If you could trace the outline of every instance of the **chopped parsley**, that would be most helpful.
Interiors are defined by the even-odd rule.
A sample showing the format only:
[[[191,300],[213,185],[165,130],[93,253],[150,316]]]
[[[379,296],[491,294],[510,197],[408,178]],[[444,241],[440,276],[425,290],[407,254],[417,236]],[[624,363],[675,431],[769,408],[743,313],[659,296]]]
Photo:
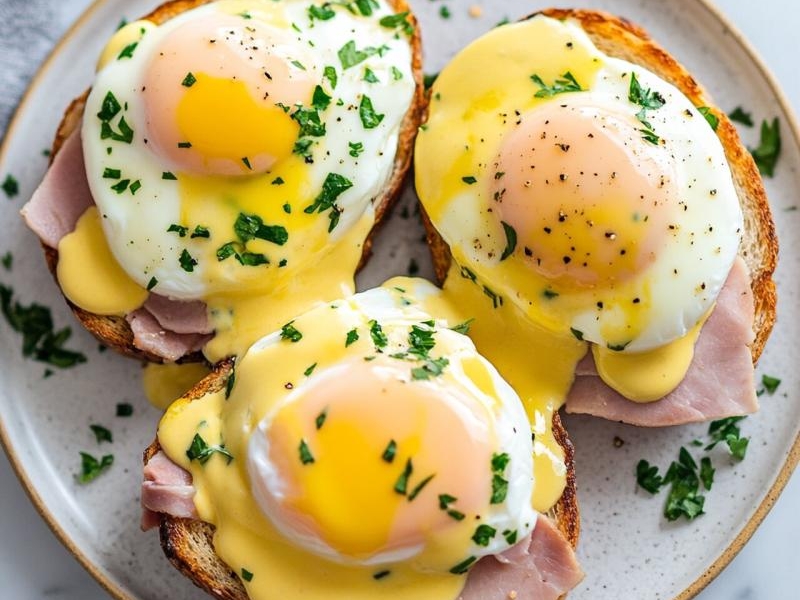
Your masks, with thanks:
[[[348,142],[350,156],[356,158],[364,151],[364,147],[362,142]]]
[[[129,189],[130,192],[133,196],[142,186],[140,180],[136,180],[130,184]]]
[[[177,146],[178,148],[187,149],[191,148],[192,146],[191,142],[185,141],[181,142],[178,142]]]
[[[315,461],[314,457],[309,448],[305,440],[301,439],[298,450],[301,463],[305,465],[314,463]]]
[[[517,240],[517,235],[515,229],[510,225],[504,221],[501,221],[506,238],[506,246],[501,255],[500,261],[502,261],[510,257],[516,248]]]
[[[568,93],[572,92],[583,91],[583,89],[569,70],[559,77],[561,78],[556,78],[552,85],[547,85],[538,74],[531,75],[531,79],[540,89],[533,95],[537,98],[548,98],[563,93]]]
[[[86,356],[80,352],[64,348],[64,344],[68,341],[71,335],[71,328],[68,327],[55,331],[50,309],[35,303],[28,306],[24,306],[13,300],[13,293],[12,289],[0,283],[0,308],[11,328],[22,335],[22,350],[23,356],[60,368],[66,368],[86,362]]]
[[[369,67],[365,67],[364,75],[363,80],[369,83],[379,83],[379,80],[375,74]]]
[[[407,460],[403,471],[396,481],[393,489],[397,493],[406,496],[409,479],[413,472],[413,465],[410,458]]]
[[[98,444],[105,442],[112,443],[113,439],[112,432],[104,426],[97,424],[91,424],[90,428],[94,434]]]
[[[327,417],[327,410],[323,410],[315,419],[315,425],[317,430],[321,429],[325,422]],[[316,362],[315,364],[312,366],[316,366]]]
[[[115,184],[110,188],[118,194],[122,194],[128,187],[130,183],[130,179],[124,179]]]
[[[487,547],[496,534],[497,532],[495,528],[485,524],[480,524],[477,528],[471,539],[479,546]]]
[[[190,236],[191,239],[200,238],[210,238],[210,232],[208,228],[200,225],[197,225]]]
[[[737,122],[748,127],[752,127],[754,124],[751,113],[746,112],[741,106],[737,106],[728,116],[732,121]]]
[[[7,174],[2,186],[3,191],[9,199],[14,197],[19,194],[19,185],[17,180],[12,174]]]
[[[778,118],[776,116],[770,124],[767,120],[762,121],[760,133],[760,142],[759,146],[753,149],[749,149],[761,174],[772,178],[781,149],[781,138]]]
[[[426,358],[422,366],[413,368],[411,372],[412,379],[417,380],[428,380],[432,377],[436,377],[442,374],[444,370],[449,364],[449,360],[445,357],[435,358],[437,359]]]
[[[394,459],[396,454],[397,444],[394,439],[390,441],[387,446],[382,455],[383,460],[388,463],[392,463]]]
[[[289,63],[291,64],[297,68],[304,71],[308,69],[299,61],[297,60],[293,60]]]
[[[360,102],[359,109],[359,115],[362,125],[366,129],[373,129],[381,123],[385,115],[376,113],[371,100],[368,96],[363,95]]]
[[[424,74],[423,79],[424,88],[427,90],[430,89],[435,82],[439,75],[438,71],[437,73],[428,74]]]
[[[132,58],[133,54],[135,50],[138,45],[138,42],[132,42],[124,47],[117,56],[117,60],[120,60],[124,58]]]
[[[513,545],[516,543],[518,536],[517,530],[503,530],[502,534],[504,538],[509,545]]]
[[[392,76],[392,79],[395,81],[401,80],[403,77],[403,73],[396,66],[392,65],[390,69],[390,72]]]
[[[313,21],[314,19],[324,21],[334,18],[336,14],[329,4],[327,3],[320,6],[313,5],[308,8],[309,19]]]
[[[279,176],[272,180],[271,184],[274,185],[283,185],[285,182],[282,177]]]
[[[698,107],[698,110],[704,117],[714,131],[717,131],[719,123],[719,119],[713,112],[711,108],[706,106],[701,106],[703,107]]]
[[[383,331],[380,324],[374,319],[369,322],[371,339],[375,347],[380,351],[387,346],[388,342],[387,336]]]
[[[770,395],[774,394],[781,382],[781,380],[777,378],[764,374],[761,381],[764,388]]]
[[[214,454],[220,454],[226,458],[229,465],[232,461],[234,457],[225,448],[224,444],[209,446],[205,440],[199,434],[195,434],[190,446],[186,451],[186,455],[190,461],[197,460],[201,465],[205,465]]]
[[[300,127],[298,135],[301,138],[308,136],[315,137],[323,137],[326,133],[326,126],[322,121],[318,110],[313,107],[309,108],[298,106],[294,112],[290,116]]]
[[[187,227],[177,224],[173,223],[168,227],[167,232],[173,232],[178,233],[179,237],[185,237],[188,231]]]
[[[584,340],[584,336],[583,332],[575,328],[570,327],[570,330],[573,335],[578,341],[582,341]]]
[[[414,32],[414,26],[408,21],[409,12],[405,11],[397,14],[386,16],[380,19],[379,24],[383,27],[391,29],[395,29],[399,28],[406,34],[411,36]]]
[[[631,103],[641,107],[636,116],[644,128],[640,129],[643,139],[653,144],[658,144],[661,140],[655,133],[646,117],[646,111],[659,109],[665,104],[665,100],[661,94],[648,88],[642,88],[636,76],[635,72],[631,71],[628,99]]]
[[[307,377],[311,375],[315,369],[318,363],[316,362],[311,365],[305,369],[304,374]]]
[[[450,569],[449,573],[459,575],[467,573],[469,568],[472,564],[476,562],[477,557],[471,556]]]
[[[184,78],[181,83],[182,86],[189,88],[193,86],[196,82],[197,80],[193,74],[194,73],[188,72]]]
[[[380,580],[390,575],[391,571],[389,570],[382,570],[373,574],[373,579],[378,580]]]
[[[162,180],[177,180],[177,179],[176,175],[171,172],[167,171],[166,171],[162,173]]]
[[[246,252],[238,253],[235,256],[236,260],[243,266],[257,266],[269,264],[269,260],[264,254],[244,251]]]
[[[76,477],[77,481],[83,485],[92,481],[113,465],[114,459],[113,455],[103,455],[99,460],[93,456],[84,452],[80,452],[81,460],[81,471]]]
[[[241,158],[241,160],[244,165],[248,170],[252,170],[252,167],[248,157],[245,157]]]
[[[338,76],[335,67],[329,65],[324,67],[323,74],[323,78],[328,80],[331,85],[331,89],[335,89],[337,85],[338,80]]]
[[[636,477],[638,485],[652,494],[657,494],[663,484],[663,479],[659,474],[658,466],[649,465],[651,464],[647,461],[643,459],[637,463],[636,472]]]
[[[442,5],[439,10],[439,14],[441,18],[445,19],[449,19],[451,16],[451,12],[449,8],[445,5]]]
[[[277,225],[265,225],[263,221],[259,216],[240,213],[237,218],[234,224],[234,231],[239,239],[244,243],[256,238],[270,242],[280,246],[284,245],[288,240],[288,232],[283,226]]]
[[[359,335],[357,329],[353,328],[352,330],[348,331],[346,336],[345,347],[347,347],[359,339]]]
[[[472,323],[474,322],[475,318],[470,318],[465,321],[452,327],[451,330],[464,335],[468,334]]]
[[[112,179],[117,180],[121,178],[121,170],[109,168],[105,168],[102,175],[102,178],[107,179]]]
[[[301,332],[296,329],[293,325],[294,321],[291,321],[283,326],[282,325],[280,336],[282,340],[288,340],[293,343],[299,342],[303,336]]]
[[[188,250],[184,248],[181,253],[179,257],[179,263],[182,269],[187,272],[193,272],[195,266],[199,263],[196,259],[192,257]]]
[[[712,440],[710,444],[706,446],[705,450],[708,451],[712,449],[721,442],[725,442],[731,455],[738,460],[742,460],[745,456],[749,442],[749,438],[745,437],[741,437],[741,433],[737,423],[745,418],[743,415],[738,417],[731,417],[710,422],[708,433]]]
[[[469,175],[471,176],[465,176],[460,179],[465,183],[469,185],[473,185],[477,182],[477,178],[473,176]]]
[[[325,92],[321,86],[317,85],[313,93],[312,100],[312,106],[318,110],[323,111],[329,106],[331,101],[331,97]]]
[[[121,116],[117,124],[118,131],[114,130],[111,123],[122,110],[122,107],[112,92],[108,91],[102,103],[100,112],[96,114],[101,123],[101,132],[100,136],[101,140],[109,139],[129,144],[133,141],[134,131],[126,122],[124,116]]]
[[[13,262],[13,256],[11,252],[7,251],[0,260],[4,268],[8,271],[12,270]]]
[[[133,413],[133,406],[129,403],[117,403],[116,408],[116,417],[130,417]]]
[[[241,577],[243,580],[247,582],[251,582],[254,576],[252,572],[242,567],[241,572]]]
[[[336,204],[336,199],[345,191],[353,185],[351,181],[343,176],[335,173],[328,173],[323,183],[322,190],[315,199],[313,203],[304,209],[304,213],[311,214],[315,212],[319,213],[329,210],[329,214],[330,224],[328,230],[331,233],[338,223],[340,215],[340,210]]]
[[[493,475],[492,482],[492,492],[490,500],[490,504],[499,504],[505,501],[508,491],[508,482],[505,476],[505,472],[511,457],[506,453],[496,453],[492,455],[491,463],[491,467]]]
[[[349,40],[337,53],[344,70],[352,67],[366,60],[368,57],[376,54],[382,57],[385,52],[389,50],[388,46],[383,45],[377,48],[373,47],[366,47],[361,50],[357,49],[355,41]]]
[[[422,491],[435,476],[435,474],[431,474],[425,478],[419,483],[416,485],[408,496],[408,501],[410,502],[414,500]]]

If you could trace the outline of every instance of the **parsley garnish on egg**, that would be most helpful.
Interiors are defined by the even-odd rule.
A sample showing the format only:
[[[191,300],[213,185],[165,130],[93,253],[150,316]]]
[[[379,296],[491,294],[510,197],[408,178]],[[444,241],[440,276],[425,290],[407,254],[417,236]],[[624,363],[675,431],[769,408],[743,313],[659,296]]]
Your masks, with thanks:
[[[490,504],[499,504],[505,501],[508,491],[508,482],[505,476],[505,472],[511,457],[506,453],[496,453],[492,455],[491,468],[493,476],[492,481],[492,494],[490,500]]]
[[[538,85],[540,89],[533,95],[537,98],[547,98],[559,94],[573,92],[584,91],[570,71],[567,71],[551,85],[547,85],[538,74],[531,75],[531,80]]]
[[[335,228],[339,221],[341,211],[336,204],[336,199],[345,191],[353,186],[352,182],[344,176],[334,173],[328,173],[323,183],[322,189],[311,205],[307,206],[303,211],[309,215],[315,212],[320,213],[329,210],[329,215],[330,223],[328,231],[331,232]]]
[[[390,441],[387,446],[382,455],[383,460],[388,463],[392,463],[394,459],[396,454],[397,444],[394,439]]]
[[[189,88],[193,86],[197,80],[193,73],[188,72],[184,78],[181,83],[182,86]]]
[[[458,575],[464,574],[468,571],[470,566],[478,559],[474,556],[471,556],[466,559],[453,567],[449,571],[450,573]]]
[[[277,225],[265,225],[262,219],[257,215],[253,215],[244,213],[240,213],[234,223],[234,231],[238,238],[243,242],[247,242],[253,239],[259,239],[273,243],[280,246],[284,245],[288,240],[288,232],[283,226]]]
[[[666,102],[662,95],[657,91],[653,91],[642,87],[637,78],[635,72],[631,71],[630,76],[629,94],[628,97],[629,101],[636,105],[641,107],[640,111],[636,114],[637,118],[644,127],[640,132],[644,140],[654,144],[660,144],[660,138],[655,133],[646,117],[646,110],[655,110],[661,108]]]
[[[398,28],[406,34],[411,36],[414,32],[414,26],[408,20],[409,12],[405,11],[394,15],[389,15],[380,19],[379,24],[383,27],[391,29],[396,29]]]
[[[305,465],[314,463],[315,459],[308,446],[305,440],[301,439],[298,450],[301,463]]]
[[[493,539],[497,532],[495,528],[485,524],[480,524],[471,538],[477,545],[485,547],[489,545],[489,542]]]
[[[348,142],[349,150],[349,154],[351,157],[358,158],[363,151],[364,147],[362,142]]]
[[[336,16],[335,12],[327,2],[321,6],[313,5],[308,8],[309,19],[313,22],[314,19],[322,21],[330,20]]]
[[[719,118],[715,115],[710,107],[706,106],[698,107],[698,111],[702,114],[713,130],[716,132],[719,124]]]
[[[293,343],[299,342],[304,335],[293,326],[294,321],[291,321],[283,326],[282,325],[280,336],[282,340],[288,340]]]
[[[187,272],[193,272],[195,266],[199,263],[196,259],[191,256],[187,249],[183,249],[179,257],[179,263],[182,269]]]
[[[113,439],[112,432],[104,426],[97,424],[91,424],[90,428],[94,434],[98,444],[105,442],[112,443]]]
[[[362,125],[366,129],[372,129],[378,126],[384,118],[385,114],[378,114],[374,108],[371,100],[368,96],[363,95],[360,102],[359,109],[359,115]]]
[[[517,235],[515,229],[510,225],[504,221],[501,221],[506,238],[506,246],[501,255],[500,261],[503,261],[512,255],[516,247],[517,241]]]
[[[337,53],[344,71],[366,60],[368,57],[376,54],[382,57],[385,52],[389,50],[389,47],[384,45],[377,48],[373,47],[366,47],[361,50],[357,49],[355,41],[349,40]]]
[[[345,343],[346,348],[359,339],[359,335],[357,330],[358,329],[354,328],[347,332]]]
[[[112,92],[109,91],[104,98],[100,112],[96,114],[101,123],[101,140],[110,139],[128,144],[132,143],[134,132],[125,120],[124,116],[120,116],[119,120],[117,124],[118,131],[115,131],[111,123],[122,110],[122,107]]]

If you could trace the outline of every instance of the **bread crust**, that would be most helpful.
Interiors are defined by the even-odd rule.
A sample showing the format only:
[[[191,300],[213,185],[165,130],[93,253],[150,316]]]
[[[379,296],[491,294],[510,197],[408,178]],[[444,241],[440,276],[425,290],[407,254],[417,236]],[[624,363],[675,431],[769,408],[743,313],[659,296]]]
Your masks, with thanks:
[[[564,9],[548,9],[529,15],[526,19],[542,14],[556,19],[576,21],[584,30],[598,49],[610,56],[623,59],[646,68],[678,88],[697,107],[709,107],[719,121],[716,132],[721,142],[730,167],[738,197],[744,216],[744,233],[739,252],[748,267],[754,302],[754,340],[750,347],[754,365],[760,356],[775,323],[777,298],[773,274],[777,263],[778,245],[774,222],[760,173],[750,153],[742,142],[735,127],[725,113],[717,107],[708,93],[694,78],[689,71],[661,46],[650,38],[646,31],[628,20],[603,11]],[[423,221],[437,279],[442,284],[447,274],[451,261],[451,254],[447,244],[439,234],[423,209]]]
[[[213,544],[214,526],[199,520],[174,517],[163,513],[159,515],[159,533],[162,549],[172,565],[202,589],[218,600],[249,600],[246,592],[237,575],[214,552]],[[575,479],[574,450],[557,412],[553,420],[554,435],[564,452],[567,471],[567,486],[557,504],[547,513],[555,523],[574,549],[577,544],[580,528]],[[234,359],[226,359],[216,365],[210,374],[185,394],[181,399],[193,401],[207,394],[220,391],[225,387],[234,365]],[[161,448],[157,437],[143,453],[143,461],[145,465]]]
[[[401,124],[396,154],[391,175],[381,195],[374,201],[375,222],[363,245],[363,249],[357,270],[362,268],[370,258],[374,235],[399,197],[410,166],[415,140],[425,107],[426,98],[423,84],[421,38],[417,21],[405,0],[386,0],[396,13],[408,11],[408,21],[414,25],[414,31],[410,38],[412,54],[412,72],[415,84],[415,89],[411,103]],[[103,344],[126,356],[150,362],[163,363],[162,357],[135,347],[133,343],[133,333],[127,321],[122,317],[98,315],[80,308],[65,297],[65,300],[79,322]],[[67,109],[57,129],[51,150],[50,160],[51,164],[65,141],[80,126],[89,90],[73,100]],[[159,25],[185,11],[213,1],[209,0],[170,0],[142,18]],[[58,250],[42,244],[47,265],[57,284]],[[195,352],[181,358],[178,362],[196,362],[205,360],[201,352]]]

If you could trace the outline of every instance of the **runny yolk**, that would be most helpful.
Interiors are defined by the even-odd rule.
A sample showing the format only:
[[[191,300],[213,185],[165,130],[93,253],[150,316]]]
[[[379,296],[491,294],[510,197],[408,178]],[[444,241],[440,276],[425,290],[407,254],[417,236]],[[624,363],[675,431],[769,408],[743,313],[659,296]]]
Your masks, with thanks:
[[[159,45],[148,66],[142,91],[144,102],[148,144],[177,171],[217,175],[245,175],[269,171],[280,160],[291,155],[300,126],[289,115],[297,104],[309,106],[314,84],[309,66],[298,60],[289,61],[274,50],[282,45],[273,30],[260,22],[229,16],[214,15],[189,22],[171,32]]]
[[[631,278],[652,263],[664,242],[670,217],[677,205],[675,176],[663,149],[642,139],[641,125],[635,118],[573,100],[548,103],[523,115],[522,122],[504,141],[497,159],[497,175],[492,179],[495,215],[517,233],[517,251],[535,271],[562,288],[606,287]]]
[[[400,380],[396,369],[380,358],[372,362],[355,361],[329,374],[325,374],[280,408],[264,433],[269,441],[270,458],[285,486],[278,495],[268,482],[256,479],[253,486],[267,486],[260,495],[267,503],[266,511],[283,532],[311,535],[339,554],[356,559],[365,559],[388,552],[407,552],[413,556],[431,536],[439,535],[462,524],[440,508],[438,496],[445,493],[457,498],[450,507],[473,519],[489,506],[491,473],[481,466],[490,464],[493,433],[484,407],[464,391],[436,387]]]

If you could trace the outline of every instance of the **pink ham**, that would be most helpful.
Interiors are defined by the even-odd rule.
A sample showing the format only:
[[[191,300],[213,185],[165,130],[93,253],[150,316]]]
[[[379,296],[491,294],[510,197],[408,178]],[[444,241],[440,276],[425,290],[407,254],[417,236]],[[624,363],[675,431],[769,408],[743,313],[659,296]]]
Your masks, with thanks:
[[[210,334],[213,330],[208,318],[206,304],[201,301],[184,301],[174,300],[167,297],[151,293],[143,306],[157,321],[161,327],[168,331],[180,334]]]
[[[500,555],[483,558],[472,568],[459,600],[555,600],[573,588],[582,580],[583,576],[572,547],[548,518],[540,516],[531,535]]]
[[[161,326],[156,318],[145,308],[141,308],[125,316],[134,334],[134,346],[142,350],[158,356],[167,361],[173,362],[187,355],[200,350],[214,336],[210,334],[190,333],[178,333],[168,330]]]
[[[61,238],[74,230],[79,217],[94,203],[86,176],[79,128],[68,137],[55,157],[43,180],[29,201],[22,209],[21,213],[28,227],[36,233],[45,245],[56,249]]]
[[[44,244],[52,248],[57,248],[61,238],[74,230],[79,217],[94,203],[86,176],[79,128],[67,138],[54,159],[42,182],[21,212],[28,227],[36,233]],[[175,361],[187,354],[197,351],[210,339],[213,329],[208,319],[205,303],[198,301],[182,302],[151,293],[144,307],[126,316],[134,334],[134,346],[169,361]]]
[[[163,513],[182,518],[199,518],[193,500],[195,493],[190,474],[170,460],[162,450],[152,456],[144,468],[144,478],[141,491],[141,501],[143,509],[142,522],[142,529],[146,530],[159,525],[158,513]]]
[[[672,392],[660,400],[649,403],[636,403],[628,400],[605,384],[598,375],[590,351],[578,366],[575,380],[566,401],[567,413],[587,414],[640,426],[668,426],[748,414],[758,410],[754,381],[754,371],[749,346],[754,338],[753,328],[754,308],[747,267],[738,257],[718,298],[716,306],[703,328],[696,344],[694,359],[682,383]]]

